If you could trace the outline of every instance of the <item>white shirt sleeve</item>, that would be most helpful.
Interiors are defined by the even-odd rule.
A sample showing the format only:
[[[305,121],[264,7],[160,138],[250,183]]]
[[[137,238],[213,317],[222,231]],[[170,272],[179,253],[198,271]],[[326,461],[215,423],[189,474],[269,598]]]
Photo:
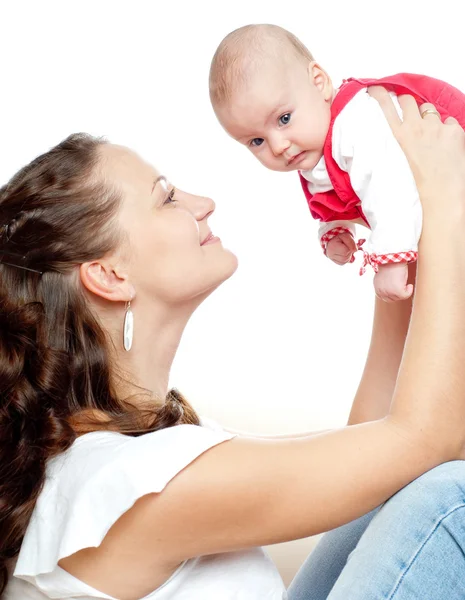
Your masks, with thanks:
[[[335,120],[333,131],[333,157],[340,168],[349,173],[352,186],[361,201],[362,209],[371,227],[371,234],[367,243],[366,251],[371,254],[381,255],[412,251],[417,252],[422,223],[422,209],[414,179],[406,158],[393,134],[377,101],[367,94],[366,90],[362,90],[348,103]],[[393,98],[400,116],[401,110],[395,96]]]
[[[211,448],[233,438],[234,434],[229,433],[203,419],[203,426],[180,425],[133,437],[106,431],[89,433],[78,438],[68,450],[48,462],[46,482],[37,502],[25,535],[14,571],[14,577],[28,582],[51,598],[93,597],[93,594],[78,593],[72,586],[79,585],[82,593],[82,583],[65,575],[58,565],[59,560],[84,548],[99,546],[114,523],[142,497],[154,493],[160,493],[175,476],[202,454]]]

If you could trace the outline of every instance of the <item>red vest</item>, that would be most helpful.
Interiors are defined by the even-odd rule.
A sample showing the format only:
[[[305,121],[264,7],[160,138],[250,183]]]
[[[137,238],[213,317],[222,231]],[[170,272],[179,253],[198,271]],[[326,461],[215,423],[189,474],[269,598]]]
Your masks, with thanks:
[[[313,217],[324,222],[339,220],[355,220],[361,218],[366,221],[360,206],[360,200],[353,190],[348,173],[340,169],[332,155],[332,136],[335,119],[350,100],[362,89],[372,85],[380,85],[398,95],[407,94],[414,96],[418,103],[429,102],[433,104],[441,115],[442,120],[450,116],[454,116],[465,130],[465,95],[457,89],[442,81],[427,76],[403,73],[380,79],[351,79],[344,81],[331,106],[331,120],[324,146],[323,153],[328,174],[333,187],[331,191],[313,195],[309,192],[307,180],[299,173],[303,190]]]

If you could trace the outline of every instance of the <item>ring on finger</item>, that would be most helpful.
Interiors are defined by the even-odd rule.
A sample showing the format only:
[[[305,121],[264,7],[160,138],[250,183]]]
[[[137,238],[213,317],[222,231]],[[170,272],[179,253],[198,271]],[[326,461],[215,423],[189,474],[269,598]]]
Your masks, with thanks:
[[[441,119],[441,116],[439,112],[435,109],[430,109],[428,108],[421,113],[421,117],[424,118],[425,118],[426,115],[431,114],[435,115],[436,116],[440,119]]]

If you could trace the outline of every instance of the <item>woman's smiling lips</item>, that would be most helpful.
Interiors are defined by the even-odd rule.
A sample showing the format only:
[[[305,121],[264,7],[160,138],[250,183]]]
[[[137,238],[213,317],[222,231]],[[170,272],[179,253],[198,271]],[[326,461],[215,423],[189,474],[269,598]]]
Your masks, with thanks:
[[[220,241],[220,238],[216,236],[215,237],[211,231],[204,239],[201,243],[200,245],[203,246],[209,244],[215,243]]]

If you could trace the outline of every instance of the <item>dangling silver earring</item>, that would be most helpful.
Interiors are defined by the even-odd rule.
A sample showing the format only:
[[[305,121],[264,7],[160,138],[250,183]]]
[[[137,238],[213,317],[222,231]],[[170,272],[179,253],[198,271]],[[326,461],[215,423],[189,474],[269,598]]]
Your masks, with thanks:
[[[133,341],[134,329],[134,318],[133,313],[131,309],[131,301],[128,301],[127,303],[125,315],[124,319],[123,332],[123,346],[126,351],[130,351],[132,346]]]

